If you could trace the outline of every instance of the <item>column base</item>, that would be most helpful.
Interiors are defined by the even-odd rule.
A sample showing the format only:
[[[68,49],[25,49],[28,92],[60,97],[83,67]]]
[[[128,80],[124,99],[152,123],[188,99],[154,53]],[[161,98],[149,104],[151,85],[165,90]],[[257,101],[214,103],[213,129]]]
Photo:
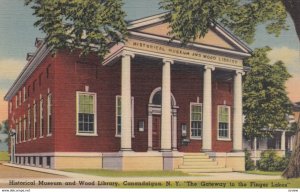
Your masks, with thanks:
[[[212,149],[202,149],[201,152],[212,152]]]
[[[120,151],[122,152],[123,151],[134,151],[130,148],[122,148]]]

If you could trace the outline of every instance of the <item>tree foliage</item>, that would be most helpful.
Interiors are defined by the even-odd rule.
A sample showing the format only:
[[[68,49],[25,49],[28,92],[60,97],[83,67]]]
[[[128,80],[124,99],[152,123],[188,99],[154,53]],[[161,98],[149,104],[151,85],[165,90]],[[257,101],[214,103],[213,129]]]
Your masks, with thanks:
[[[1,123],[3,124],[0,124],[0,134],[1,132],[6,135],[7,135],[7,138],[3,141],[1,142],[8,143],[8,136],[9,132],[8,127],[8,120],[6,120]]]
[[[127,25],[125,21],[125,13],[122,9],[122,0],[25,0],[25,5],[29,5],[34,11],[33,15],[34,15],[39,19],[33,24],[46,34],[46,41],[48,46],[52,47],[54,51],[64,48],[66,48],[72,51],[80,48],[81,54],[85,55],[94,51],[102,59],[109,52],[109,44],[124,41],[127,33]]]
[[[182,0],[161,0],[161,7],[169,12],[166,16],[167,20],[170,22],[171,30],[170,34],[175,38],[180,39],[184,44],[199,37],[204,37],[213,21],[218,21],[233,31],[233,33],[249,43],[253,42],[257,25],[260,24],[266,24],[267,31],[278,36],[282,30],[288,29],[288,25],[286,24],[287,12],[291,13],[296,11],[295,17],[293,17],[296,29],[300,21],[299,17],[300,5],[300,0],[246,0],[248,1],[240,0],[188,0],[190,1]]]
[[[269,64],[270,61],[267,56],[267,52],[271,50],[268,46],[264,48],[256,49],[251,57],[246,61],[246,65],[250,66],[251,70],[247,74],[244,80],[243,101],[243,110],[245,115],[244,130],[245,135],[250,139],[256,137],[269,135],[276,129],[286,129],[288,124],[287,115],[291,113],[291,105],[285,89],[285,82],[291,77],[283,63],[284,62],[279,61],[274,64]]]

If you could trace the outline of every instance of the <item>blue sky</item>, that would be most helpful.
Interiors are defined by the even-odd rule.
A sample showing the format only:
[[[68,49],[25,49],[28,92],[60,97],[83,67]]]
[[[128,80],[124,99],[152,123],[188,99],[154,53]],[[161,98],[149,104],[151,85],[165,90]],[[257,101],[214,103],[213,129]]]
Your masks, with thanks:
[[[32,52],[35,50],[34,45],[34,41],[36,37],[44,37],[33,25],[35,18],[32,14],[32,10],[28,7],[24,7],[24,0],[0,0],[0,98],[0,121],[6,118],[7,109],[5,104],[2,99],[10,86],[13,82],[18,74],[26,63],[25,57],[28,52]],[[264,27],[260,26],[257,31],[256,40],[250,47],[253,48],[260,47],[268,45],[274,49],[269,55],[272,61],[275,61],[281,59],[286,63],[289,71],[294,77],[287,84],[290,97],[293,101],[300,101],[300,93],[295,91],[300,82],[300,70],[299,47],[299,41],[296,35],[291,19],[288,20],[291,26],[289,31],[283,31],[280,37],[275,37],[266,33]],[[131,20],[163,12],[159,8],[158,0],[125,0],[125,5],[124,7],[128,15],[126,19]]]

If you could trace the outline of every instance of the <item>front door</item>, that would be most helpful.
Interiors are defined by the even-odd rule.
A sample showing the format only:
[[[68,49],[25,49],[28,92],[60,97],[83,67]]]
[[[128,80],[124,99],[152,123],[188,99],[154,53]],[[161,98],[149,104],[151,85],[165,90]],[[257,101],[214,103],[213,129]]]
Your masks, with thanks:
[[[161,130],[161,115],[153,115],[153,119],[152,136],[152,146],[153,150],[160,150],[160,146]]]

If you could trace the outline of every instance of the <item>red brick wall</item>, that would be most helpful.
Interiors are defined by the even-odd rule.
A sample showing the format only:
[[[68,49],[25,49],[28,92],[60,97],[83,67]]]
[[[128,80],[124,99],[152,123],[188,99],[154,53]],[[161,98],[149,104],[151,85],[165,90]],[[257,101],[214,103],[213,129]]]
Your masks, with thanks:
[[[53,135],[50,137],[38,138],[34,141],[18,144],[17,148],[17,152],[31,153],[32,152],[48,152],[52,151],[65,152],[104,152],[119,151],[120,147],[120,138],[115,136],[116,123],[115,116],[115,101],[116,95],[121,95],[121,83],[120,60],[112,65],[106,66],[101,65],[95,56],[84,59],[72,54],[65,52],[58,52],[54,59],[49,56],[27,81],[25,85],[32,85],[33,81],[37,79],[37,88],[33,96],[39,107],[39,94],[41,93],[46,96],[48,86],[52,90],[53,100]],[[132,63],[132,95],[134,98],[134,137],[132,140],[133,151],[147,151],[148,145],[148,105],[150,95],[155,88],[161,87],[162,75],[162,61],[146,58],[136,57]],[[201,150],[202,140],[192,140],[188,146],[181,146],[181,124],[186,123],[189,129],[190,125],[189,119],[190,102],[197,102],[197,96],[202,104],[203,80],[203,69],[199,66],[176,64],[172,65],[171,80],[172,83],[171,88],[173,94],[179,107],[177,115],[178,146],[180,151],[198,152]],[[76,136],[76,91],[85,91],[85,86],[89,86],[89,91],[97,93],[97,130],[98,136]],[[225,99],[228,106],[232,104],[232,82],[226,83],[221,80],[213,79],[213,118],[213,151],[228,151],[232,150],[232,141],[217,141],[217,105],[222,105]],[[50,79],[45,79],[45,69],[51,62],[51,72]],[[138,121],[145,121],[145,130],[139,133],[138,126]],[[43,73],[42,87],[38,87],[38,76]],[[15,117],[24,112],[18,108],[15,112]],[[37,129],[37,136],[39,136],[39,117],[37,117],[38,124]],[[213,73],[213,77],[221,72],[217,70]],[[44,108],[46,111],[46,97],[44,97]],[[31,102],[31,108],[33,99],[32,97],[26,102]],[[25,109],[27,115],[27,103],[24,103]],[[46,126],[46,115],[43,122]],[[233,115],[232,107],[231,111]]]
[[[42,64],[37,67],[34,72],[26,81],[21,88],[17,93],[17,95],[13,97],[12,102],[12,113],[9,112],[8,119],[9,117],[9,126],[12,128],[16,128],[15,120],[19,120],[20,116],[22,120],[21,129],[22,129],[21,134],[22,142],[16,145],[16,153],[23,153],[46,152],[50,152],[54,151],[54,135],[47,137],[47,102],[48,88],[53,91],[54,83],[53,81],[54,77],[54,72],[53,68],[54,58],[49,55],[43,60]],[[23,125],[24,113],[28,119],[28,104],[30,104],[31,114],[31,118],[30,139],[27,134],[25,143],[24,141],[24,123]],[[40,123],[39,119],[40,101],[40,94],[43,98],[43,125],[43,138],[40,138]],[[37,108],[36,119],[37,119],[36,134],[36,139],[33,139],[33,101],[35,100]],[[15,98],[19,93],[19,91],[22,91],[22,99],[21,104],[16,108],[15,102]],[[26,94],[28,94],[28,88],[29,86],[29,97],[23,103],[23,89],[24,85],[26,89]],[[47,78],[46,70],[49,66],[49,77]],[[26,121],[26,133],[28,130],[28,121]],[[33,82],[36,81],[35,85],[35,89],[33,92]],[[54,123],[52,127],[55,127]]]

